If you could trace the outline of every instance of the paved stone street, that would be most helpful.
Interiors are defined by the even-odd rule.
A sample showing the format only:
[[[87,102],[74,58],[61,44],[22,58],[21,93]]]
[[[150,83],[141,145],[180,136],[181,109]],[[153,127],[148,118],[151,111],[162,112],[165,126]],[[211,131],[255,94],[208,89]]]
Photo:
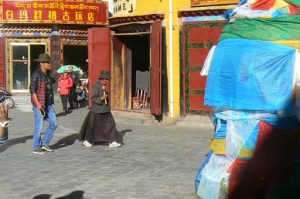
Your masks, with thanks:
[[[133,119],[127,120],[114,114],[118,129],[124,134],[124,145],[120,148],[110,148],[103,146],[94,146],[90,148],[83,147],[80,142],[76,141],[78,131],[87,112],[88,108],[80,108],[67,115],[58,117],[59,125],[52,142],[55,152],[42,155],[33,155],[32,150],[33,114],[28,103],[10,110],[9,115],[11,121],[9,129],[9,142],[0,147],[0,199],[52,199],[57,198],[64,199],[68,198],[77,199],[177,199],[196,199],[194,192],[194,179],[197,171],[205,155],[208,151],[209,143],[212,130],[209,125],[196,126],[190,125],[170,125],[154,123],[148,123],[142,124]],[[60,102],[56,102],[57,114],[61,111]]]

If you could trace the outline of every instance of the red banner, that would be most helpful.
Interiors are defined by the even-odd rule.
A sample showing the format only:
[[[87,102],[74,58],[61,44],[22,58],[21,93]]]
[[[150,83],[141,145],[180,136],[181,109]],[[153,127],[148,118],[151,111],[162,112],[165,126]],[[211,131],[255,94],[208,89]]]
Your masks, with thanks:
[[[108,24],[108,7],[106,2],[97,3],[95,2],[77,2],[56,0],[32,1],[21,1],[3,0],[1,7],[1,23],[46,23],[69,24],[88,24],[101,25]]]

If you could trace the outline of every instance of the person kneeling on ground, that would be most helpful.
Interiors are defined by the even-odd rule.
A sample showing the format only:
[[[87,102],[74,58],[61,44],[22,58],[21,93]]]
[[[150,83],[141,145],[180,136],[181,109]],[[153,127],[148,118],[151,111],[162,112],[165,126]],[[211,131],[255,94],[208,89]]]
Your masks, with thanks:
[[[108,71],[102,70],[99,76],[99,80],[93,85],[91,98],[92,104],[90,110],[83,123],[79,135],[79,140],[82,141],[84,146],[89,147],[96,143],[102,143],[109,144],[109,147],[120,147],[122,142],[122,137],[117,131],[115,121],[111,113],[109,105],[109,100],[108,91],[106,87],[109,80],[109,76],[110,76]]]

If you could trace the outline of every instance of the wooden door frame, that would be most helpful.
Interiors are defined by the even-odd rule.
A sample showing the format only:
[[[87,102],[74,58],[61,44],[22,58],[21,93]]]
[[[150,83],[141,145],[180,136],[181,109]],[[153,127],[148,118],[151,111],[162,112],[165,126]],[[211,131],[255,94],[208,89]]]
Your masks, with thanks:
[[[112,34],[111,43],[112,41],[111,47],[112,45],[111,52],[112,56],[111,57],[111,72],[112,76],[111,81],[112,93],[111,91],[112,96],[111,97],[112,109],[115,110],[131,110],[131,57],[128,57],[131,55],[130,51],[122,41],[117,37]],[[118,50],[122,50],[118,52],[118,55],[116,55],[117,51]],[[119,72],[118,74],[117,67],[121,67],[119,68]],[[119,73],[121,73],[122,77],[120,77]],[[117,62],[119,61],[120,63]]]
[[[88,29],[88,74],[89,84],[88,89],[90,94],[89,97],[89,105],[91,105],[91,99],[92,87],[94,83],[98,81],[99,77],[99,74],[101,70],[106,70],[110,71],[111,59],[110,48],[111,50],[110,33],[110,29],[105,27],[97,28],[93,27],[95,28]]]
[[[161,116],[162,114],[162,25],[160,20],[156,21],[155,20],[151,26],[150,45],[150,103],[151,105],[150,110],[151,114],[152,114],[156,116]]]

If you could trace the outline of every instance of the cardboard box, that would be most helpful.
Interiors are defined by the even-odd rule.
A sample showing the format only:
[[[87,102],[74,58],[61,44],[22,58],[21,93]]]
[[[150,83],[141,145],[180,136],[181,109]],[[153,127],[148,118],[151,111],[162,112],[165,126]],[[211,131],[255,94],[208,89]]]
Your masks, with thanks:
[[[132,100],[132,109],[140,109],[141,107],[140,108],[141,102],[141,101],[140,97],[133,97]]]

